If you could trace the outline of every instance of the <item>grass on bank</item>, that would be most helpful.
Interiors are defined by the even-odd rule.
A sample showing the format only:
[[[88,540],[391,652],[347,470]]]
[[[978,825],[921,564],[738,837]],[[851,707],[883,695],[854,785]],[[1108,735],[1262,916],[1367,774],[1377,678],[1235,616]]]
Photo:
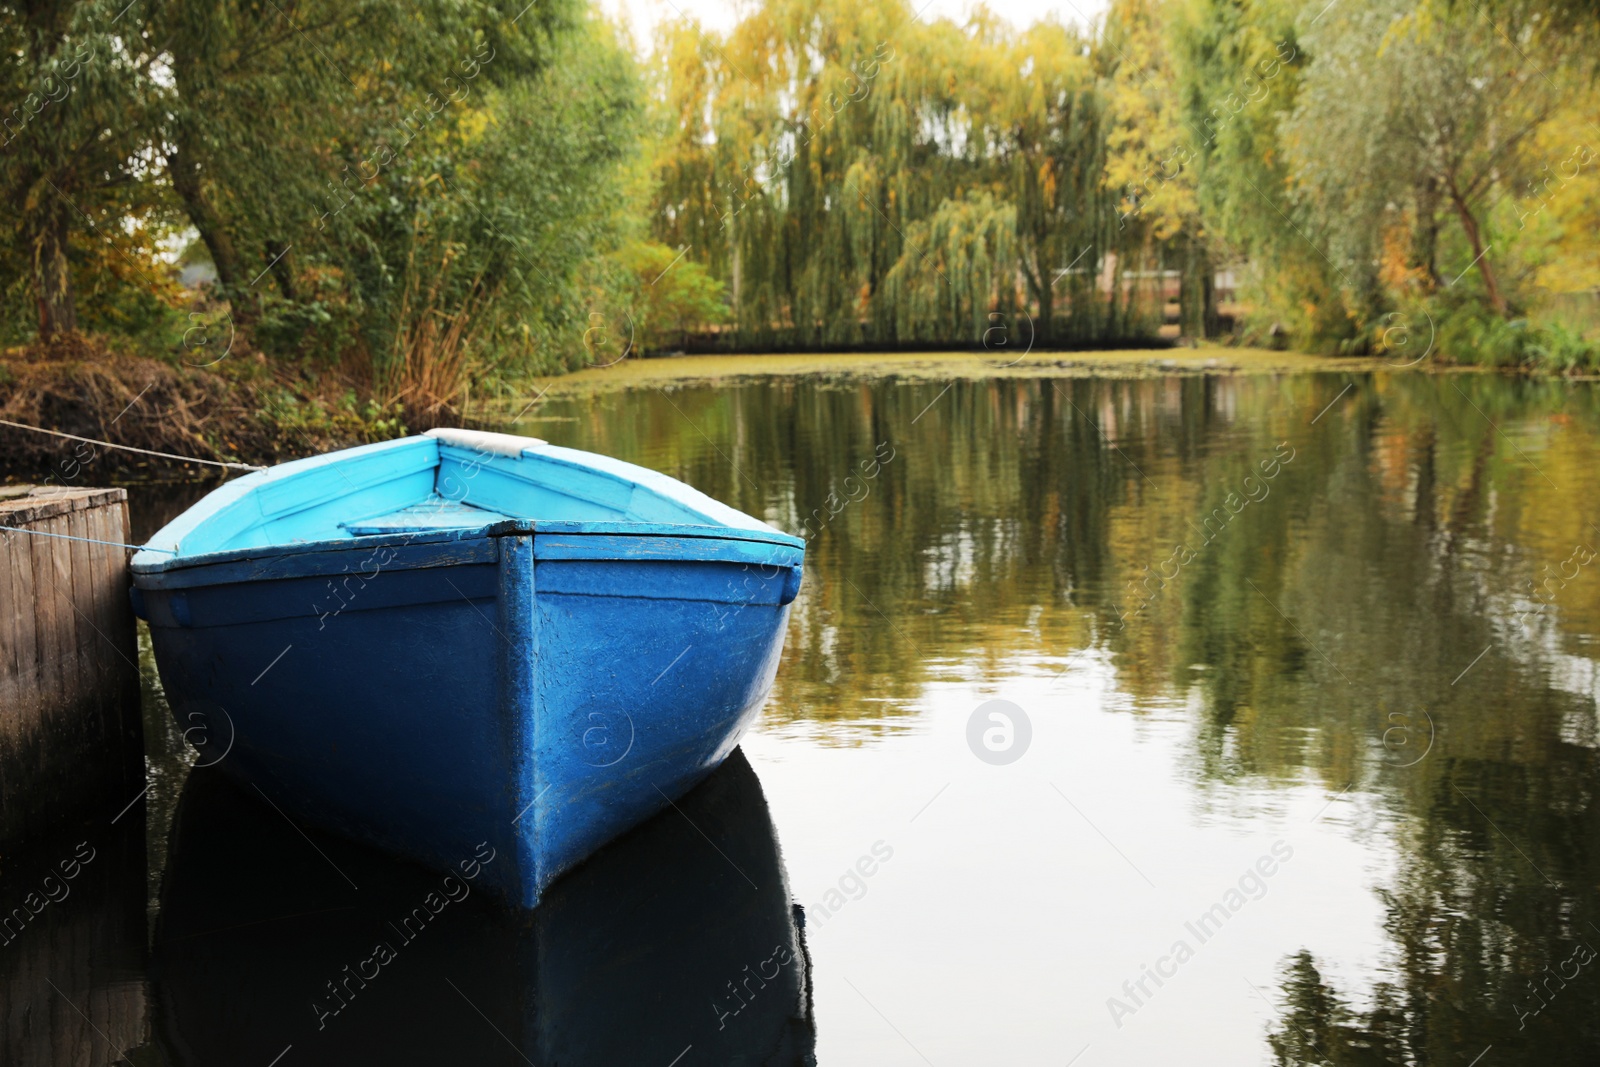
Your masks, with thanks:
[[[1386,367],[1372,357],[1331,357],[1247,347],[1202,346],[1197,348],[1174,348],[1063,352],[1031,352],[1020,358],[1002,358],[985,352],[833,353],[803,353],[768,355],[699,355],[625,361],[611,366],[587,368],[564,375],[539,378],[529,382],[529,395],[567,395],[621,389],[656,387],[666,383],[727,382],[774,376],[815,376],[835,378],[900,378],[910,380],[935,380],[992,378],[1157,377],[1175,374],[1362,372]]]

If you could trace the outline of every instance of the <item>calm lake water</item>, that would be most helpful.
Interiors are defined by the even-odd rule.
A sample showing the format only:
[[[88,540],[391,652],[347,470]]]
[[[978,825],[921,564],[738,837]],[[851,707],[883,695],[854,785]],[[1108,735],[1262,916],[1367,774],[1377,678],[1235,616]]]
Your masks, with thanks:
[[[150,793],[110,831],[75,895],[0,954],[12,990],[39,987],[38,997],[5,1004],[6,1049],[48,1029],[81,1034],[84,1063],[279,1064],[1017,1064],[1593,1064],[1600,1056],[1599,632],[1600,628],[1600,394],[1591,386],[1461,375],[1379,374],[935,383],[771,381],[542,399],[514,429],[661,470],[809,540],[806,574],[774,693],[741,752],[703,788],[575,873],[531,916],[462,900],[319,1031],[310,1003],[371,945],[366,931],[411,908],[435,878],[285,822],[195,762],[146,670]],[[197,490],[135,488],[136,537],[147,536]],[[746,981],[778,952],[806,960],[804,989]],[[3,870],[14,885],[81,839],[65,832]],[[362,888],[354,893],[308,844],[334,858]],[[785,935],[791,907],[804,909],[803,941]]]

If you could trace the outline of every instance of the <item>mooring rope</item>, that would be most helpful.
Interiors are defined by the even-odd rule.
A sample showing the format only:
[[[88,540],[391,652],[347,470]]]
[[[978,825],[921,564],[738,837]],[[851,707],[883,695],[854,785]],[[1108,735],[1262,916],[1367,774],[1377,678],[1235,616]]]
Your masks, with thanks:
[[[121,548],[133,551],[154,551],[177,555],[178,551],[158,548],[146,545],[136,545],[92,539],[78,536],[61,534],[10,526],[0,525],[0,530],[22,533]]]
[[[254,472],[269,469],[262,466],[195,458],[112,443],[62,432],[0,419],[0,425],[47,434],[101,446],[190,463],[211,465],[227,468]]]

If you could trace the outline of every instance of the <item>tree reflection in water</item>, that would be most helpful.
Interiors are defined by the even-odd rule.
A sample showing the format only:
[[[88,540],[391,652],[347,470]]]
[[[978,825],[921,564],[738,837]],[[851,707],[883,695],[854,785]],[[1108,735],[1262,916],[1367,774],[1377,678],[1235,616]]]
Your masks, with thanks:
[[[1492,1045],[1487,1062],[1589,1064],[1600,1046],[1600,966],[1565,963],[1600,943],[1594,634],[1600,633],[1600,569],[1581,563],[1600,543],[1600,396],[1592,385],[1483,375],[1372,374],[970,381],[956,383],[808,383],[784,380],[546,402],[565,443],[619,455],[665,470],[792,531],[883,441],[895,448],[866,501],[844,508],[809,540],[808,569],[768,722],[851,746],[914,721],[925,687],[949,676],[989,683],[1023,671],[1054,671],[1088,648],[1109,657],[1133,715],[1184,706],[1195,721],[1191,757],[1199,803],[1224,810],[1258,788],[1321,782],[1330,798],[1348,788],[1378,820],[1349,832],[1382,841],[1400,857],[1391,883],[1381,887],[1393,957],[1372,987],[1339,989],[1305,953],[1286,957],[1269,1042],[1279,1063],[1470,1063]],[[1246,507],[1229,501],[1285,445],[1295,456]],[[1174,573],[1174,549],[1203,543]]]

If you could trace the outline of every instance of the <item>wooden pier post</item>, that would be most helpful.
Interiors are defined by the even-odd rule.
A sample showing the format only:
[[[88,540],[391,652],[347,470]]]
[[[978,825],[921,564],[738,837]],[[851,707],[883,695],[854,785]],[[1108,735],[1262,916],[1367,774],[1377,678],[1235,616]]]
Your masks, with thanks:
[[[125,489],[43,488],[0,487],[0,526],[16,528],[0,531],[0,843],[34,835],[43,826],[101,800],[132,800],[143,787],[144,771],[135,626],[128,595],[127,551],[128,523]]]

